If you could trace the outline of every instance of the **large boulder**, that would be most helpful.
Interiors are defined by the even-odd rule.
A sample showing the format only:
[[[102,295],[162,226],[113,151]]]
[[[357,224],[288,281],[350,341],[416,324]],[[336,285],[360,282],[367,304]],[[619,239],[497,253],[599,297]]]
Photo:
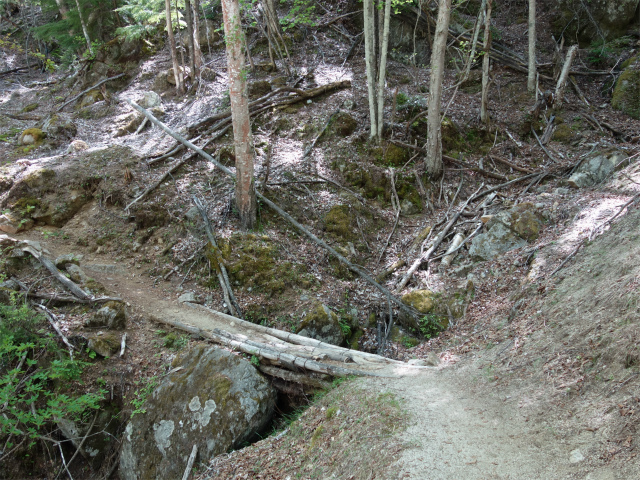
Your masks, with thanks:
[[[629,63],[618,79],[612,97],[612,107],[636,119],[640,119],[640,55],[636,55]]]
[[[174,361],[172,373],[163,378],[159,386],[146,401],[141,409],[144,413],[134,414],[125,430],[120,459],[120,477],[124,480],[176,479],[181,477],[194,444],[198,446],[200,458],[206,460],[240,446],[251,439],[266,427],[272,416],[276,395],[269,383],[249,362],[227,351],[199,345]]]
[[[638,23],[638,12],[640,0],[590,0],[586,2],[582,0],[558,0],[557,5],[557,11],[552,22],[553,30],[558,33],[562,32],[566,38],[577,39],[584,45],[588,45],[595,41],[610,40],[624,35],[634,23]]]
[[[344,344],[346,338],[347,328],[341,325],[339,317],[325,305],[316,302],[302,321],[297,333],[301,335],[335,345],[339,346]]]
[[[604,152],[600,152],[596,153],[584,160],[575,173],[568,180],[569,185],[574,188],[581,188],[591,186],[602,182],[613,173],[617,166],[624,162],[627,156],[625,152],[614,150]]]

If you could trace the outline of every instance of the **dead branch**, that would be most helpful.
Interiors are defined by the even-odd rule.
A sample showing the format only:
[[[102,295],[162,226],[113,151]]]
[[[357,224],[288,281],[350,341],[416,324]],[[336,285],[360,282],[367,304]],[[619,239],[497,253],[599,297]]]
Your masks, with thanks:
[[[167,280],[171,275],[175,273],[183,266],[187,263],[193,260],[196,256],[200,254],[201,251],[204,246],[204,244],[202,245],[196,249],[195,253],[188,258],[186,259],[178,265],[174,267],[166,274],[163,277],[164,280]]]
[[[324,126],[320,132],[315,138],[311,144],[305,150],[303,154],[302,159],[303,160],[309,155],[315,146],[318,141],[322,136],[328,128],[334,116],[340,112],[339,108],[330,115]]]
[[[102,80],[89,88],[84,90],[66,102],[60,107],[55,111],[59,112],[65,107],[79,98],[83,95],[105,83],[109,81],[117,79],[125,75],[125,72],[112,77]]]
[[[419,314],[416,310],[405,304],[390,291],[378,283],[366,272],[360,267],[353,264],[325,242],[317,237],[293,218],[281,208],[256,190],[256,197],[259,199],[300,231],[312,241],[323,248],[352,271],[357,274],[368,283],[376,288],[395,304],[399,308],[412,316],[418,316]],[[150,121],[158,126],[168,134],[213,163],[225,173],[235,180],[235,174],[208,154],[178,134],[174,132],[156,118],[148,111],[128,99],[127,101],[130,105],[141,113],[148,117]]]
[[[139,201],[144,198],[151,192],[164,182],[164,180],[183,165],[192,158],[191,156],[178,161],[171,167],[157,180],[141,194],[127,205],[124,211],[128,211],[130,207]]]
[[[200,200],[195,195],[192,197],[196,207],[199,211],[205,225],[205,230],[215,256],[216,264],[215,266],[219,281],[226,301],[232,314],[237,317],[242,318],[242,312],[233,293],[224,262],[220,251],[217,245],[211,224],[208,217],[204,206]]]
[[[554,108],[558,109],[562,108],[564,93],[571,65],[574,59],[578,49],[577,45],[573,45],[568,50],[563,68],[557,83],[555,94]]]
[[[122,358],[125,352],[126,344],[127,333],[124,333],[122,338],[121,341],[121,347],[119,356]]]
[[[492,155],[488,156],[493,160],[508,166],[509,167],[517,171],[519,171],[523,173],[534,173],[532,170],[516,165],[502,158]]]
[[[396,217],[391,231],[388,236],[384,245],[380,252],[380,253],[376,262],[376,266],[379,264],[385,252],[390,240],[394,233],[397,227],[399,220],[401,211],[400,204],[395,185],[394,172],[393,167],[389,167],[389,176],[391,181],[392,191],[392,199],[394,200],[396,212]]]
[[[538,143],[541,148],[554,163],[559,163],[556,159],[550,152],[543,144],[535,131],[532,126],[531,131],[535,137]]]
[[[60,272],[53,262],[45,257],[32,246],[22,246],[22,250],[30,254],[35,258],[68,290],[74,295],[81,300],[90,301],[94,300],[75,283]]]
[[[306,374],[301,374],[272,366],[260,365],[258,369],[267,375],[279,378],[287,381],[309,386],[319,389],[328,389],[331,387],[331,383],[320,378],[317,378],[310,373]]]
[[[33,303],[32,305],[40,309],[44,312],[46,317],[50,324],[67,347],[69,351],[70,357],[73,360],[73,352],[74,348],[67,338],[57,325],[57,319],[55,315],[45,306]]]
[[[188,480],[191,475],[191,471],[193,467],[197,453],[198,449],[197,444],[194,444],[186,466],[185,470],[183,474],[182,480]]]
[[[470,196],[458,211],[451,219],[443,229],[435,238],[430,248],[416,259],[400,282],[396,291],[399,292],[404,289],[415,272],[423,262],[427,262],[429,258],[436,250],[442,242],[450,230],[457,221],[461,214],[469,204],[479,198],[478,194],[484,187],[484,182],[474,194]]]

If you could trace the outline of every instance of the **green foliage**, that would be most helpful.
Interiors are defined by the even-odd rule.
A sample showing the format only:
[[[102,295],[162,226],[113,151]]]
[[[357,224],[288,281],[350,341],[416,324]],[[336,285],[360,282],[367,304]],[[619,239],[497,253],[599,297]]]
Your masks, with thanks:
[[[156,376],[147,378],[134,382],[139,388],[134,393],[134,398],[130,401],[133,408],[131,415],[131,419],[135,415],[140,413],[144,414],[146,411],[143,406],[149,396],[158,385],[160,379]]]
[[[260,366],[260,359],[256,355],[252,355],[250,361],[253,366],[258,367]]]
[[[165,21],[166,16],[164,0],[127,0],[125,5],[115,10],[119,13],[131,24],[116,29],[116,34],[132,40],[143,38],[153,34],[160,23]]]
[[[3,414],[0,418],[0,436],[6,443],[5,451],[8,455],[12,447],[25,440],[32,441],[48,434],[47,430],[56,419],[65,418],[78,421],[88,409],[98,409],[98,403],[102,397],[101,392],[78,395],[70,393],[67,389],[71,381],[78,380],[87,363],[76,359],[69,358],[69,354],[58,346],[56,337],[47,332],[47,322],[38,314],[25,305],[19,306],[13,301],[8,305],[0,305],[0,405],[3,405]]]
[[[312,27],[316,25],[315,6],[311,0],[294,0],[291,9],[280,21],[283,31],[285,31],[300,26],[308,26]],[[282,0],[283,4],[286,0]]]
[[[434,314],[428,314],[423,317],[419,322],[419,329],[421,334],[427,339],[437,336],[443,329],[438,316]]]

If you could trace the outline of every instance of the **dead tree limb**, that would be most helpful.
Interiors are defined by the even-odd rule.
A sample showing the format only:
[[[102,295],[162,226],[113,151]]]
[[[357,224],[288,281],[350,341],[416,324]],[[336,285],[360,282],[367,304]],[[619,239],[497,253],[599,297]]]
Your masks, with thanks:
[[[217,245],[211,224],[207,215],[205,207],[199,199],[194,195],[192,198],[196,207],[199,211],[205,225],[205,230],[215,256],[216,263],[215,267],[225,300],[226,300],[230,310],[234,316],[242,318],[242,312],[233,293],[224,262],[220,251]]]
[[[331,387],[331,383],[327,381],[308,374],[301,374],[272,366],[260,365],[258,369],[267,375],[285,380],[291,382],[309,386],[319,389],[328,389]]]
[[[340,109],[338,109],[330,115],[323,128],[313,141],[307,148],[303,153],[302,160],[304,160],[311,152],[319,140],[328,128],[334,116],[340,112]]]
[[[112,77],[102,80],[89,88],[84,90],[74,97],[66,102],[60,107],[56,111],[59,112],[65,107],[79,98],[83,95],[105,83],[109,81],[117,79],[124,76],[125,72]]]
[[[478,195],[481,189],[485,187],[483,183],[478,190],[472,195],[471,195],[458,211],[451,219],[439,234],[435,238],[430,248],[423,254],[416,259],[398,285],[397,292],[399,292],[403,290],[415,272],[423,262],[428,261],[430,257],[436,250],[442,242],[450,230],[457,221],[461,214],[470,203],[478,198]]]
[[[389,290],[381,285],[370,275],[360,267],[352,263],[325,242],[317,237],[293,218],[281,208],[256,190],[256,197],[276,212],[316,244],[323,248],[344,265],[382,293],[399,308],[411,316],[419,316],[419,313],[411,307],[406,305]],[[216,160],[210,155],[170,129],[156,118],[148,111],[128,99],[127,101],[132,107],[144,115],[148,117],[150,121],[158,126],[164,131],[171,136],[199,154],[211,162],[226,174],[235,180],[236,176],[233,172]]]
[[[157,180],[142,193],[138,197],[133,200],[125,207],[125,211],[129,210],[130,207],[147,196],[151,192],[164,182],[164,180],[188,161],[193,157],[188,157],[178,161],[171,167]]]
[[[63,286],[80,300],[92,301],[94,300],[75,283],[60,272],[53,262],[45,257],[32,246],[23,246],[22,250],[29,253],[41,263]]]
[[[183,474],[182,480],[188,480],[191,475],[191,471],[193,467],[193,465],[195,461],[198,449],[197,444],[194,444],[190,455],[188,459],[187,464],[185,470]]]
[[[33,303],[33,306],[39,308],[44,312],[46,317],[50,324],[67,347],[69,351],[70,357],[73,361],[73,352],[74,348],[67,338],[57,325],[57,319],[55,315],[45,306]]]

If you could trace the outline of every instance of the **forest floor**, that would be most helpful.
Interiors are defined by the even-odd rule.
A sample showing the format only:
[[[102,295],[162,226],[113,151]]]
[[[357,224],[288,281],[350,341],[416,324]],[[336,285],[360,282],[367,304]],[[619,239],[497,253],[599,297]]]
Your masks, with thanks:
[[[526,75],[494,63],[490,108],[493,124],[489,132],[477,121],[480,97],[476,88],[456,91],[455,59],[446,73],[443,105],[450,103],[444,153],[468,164],[447,163],[443,180],[426,185],[425,193],[413,179],[424,159],[403,152],[400,163],[387,157],[389,141],[381,153],[367,146],[367,97],[362,46],[346,61],[351,23],[338,24],[348,35],[326,28],[301,38],[292,49],[298,89],[349,80],[352,86],[287,109],[268,112],[255,119],[256,179],[269,181],[268,193],[298,220],[374,274],[401,258],[413,239],[428,225],[437,229],[443,219],[481,186],[504,183],[467,168],[474,167],[511,179],[525,174],[490,159],[500,156],[522,169],[555,171],[526,190],[527,182],[500,189],[490,213],[529,201],[546,219],[539,239],[486,262],[472,262],[464,248],[448,270],[432,265],[415,273],[409,289],[425,288],[444,293],[473,287],[463,315],[438,336],[412,347],[407,332],[388,344],[384,355],[404,361],[437,355],[438,367],[408,370],[387,378],[362,378],[347,381],[316,402],[281,433],[199,466],[199,478],[338,478],[342,479],[557,478],[619,479],[640,478],[637,454],[640,443],[640,313],[638,301],[640,281],[640,212],[634,202],[613,222],[608,221],[640,191],[639,144],[627,141],[640,134],[640,123],[610,108],[608,76],[576,76],[588,106],[570,89],[561,116],[568,133],[547,143],[552,159],[527,132],[527,115],[535,100],[526,93]],[[59,227],[40,222],[13,237],[38,241],[53,256],[69,253],[83,257],[80,264],[111,295],[123,297],[130,309],[126,355],[96,362],[87,372],[89,386],[100,378],[127,409],[126,401],[145,378],[166,372],[179,350],[202,340],[177,333],[169,343],[168,327],[156,321],[162,314],[197,326],[200,318],[176,301],[180,295],[192,291],[205,305],[224,312],[224,300],[201,248],[205,241],[201,223],[190,213],[194,194],[204,198],[217,235],[231,245],[246,245],[255,261],[244,266],[255,275],[235,281],[240,306],[254,322],[293,331],[316,301],[356,317],[364,330],[358,348],[375,352],[377,336],[367,318],[386,309],[383,295],[334,263],[320,247],[307,241],[268,210],[261,209],[259,230],[250,238],[240,232],[231,205],[233,184],[203,158],[191,159],[128,212],[124,208],[169,167],[169,162],[151,165],[145,161],[170,149],[175,142],[156,127],[116,137],[132,111],[122,99],[140,100],[144,92],[158,88],[157,76],[171,66],[167,51],[143,59],[127,84],[110,98],[59,115],[77,124],[75,139],[88,143],[88,151],[69,151],[69,142],[51,143],[27,153],[15,146],[17,134],[35,122],[13,115],[36,103],[30,114],[43,117],[82,88],[72,80],[33,74],[2,78],[0,112],[3,207],[14,186],[43,168],[57,171],[61,183],[40,200],[69,202],[69,191],[82,191],[87,201]],[[168,84],[163,87],[164,122],[177,131],[228,106],[224,51],[219,43],[206,57],[217,78],[202,84],[197,94],[179,98]],[[385,139],[424,142],[420,125],[405,136],[405,124],[425,106],[429,69],[408,64],[392,59],[388,79],[389,104],[397,102],[397,116]],[[602,185],[568,190],[566,171],[594,151],[622,150],[631,160]],[[423,209],[401,215],[397,229],[387,174],[391,165],[409,194],[419,195]],[[329,131],[306,158],[303,153],[338,108],[356,120],[357,128],[345,136]],[[514,22],[508,10],[496,22],[505,44],[522,54],[526,24]],[[54,308],[67,335],[85,332],[83,322],[92,312],[85,308]],[[56,283],[31,265],[17,275],[37,292],[57,291]],[[346,205],[351,216],[347,231],[332,230],[326,217],[333,208]],[[231,137],[226,135],[211,150],[232,167]],[[257,69],[249,75],[250,83],[273,82],[280,74]],[[471,218],[456,227],[460,233],[471,234],[480,218]],[[264,44],[252,44],[256,64],[267,62]],[[625,133],[624,139],[588,120],[589,115]],[[543,52],[553,52],[549,31],[541,27]],[[581,49],[576,67],[591,69],[587,51]],[[92,478],[79,460],[73,478]],[[584,245],[560,271],[554,271],[579,245]],[[384,281],[394,288],[404,269]]]

